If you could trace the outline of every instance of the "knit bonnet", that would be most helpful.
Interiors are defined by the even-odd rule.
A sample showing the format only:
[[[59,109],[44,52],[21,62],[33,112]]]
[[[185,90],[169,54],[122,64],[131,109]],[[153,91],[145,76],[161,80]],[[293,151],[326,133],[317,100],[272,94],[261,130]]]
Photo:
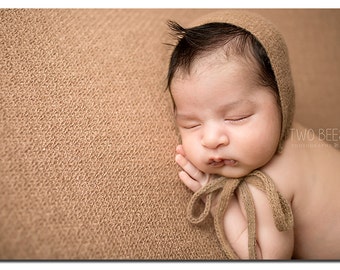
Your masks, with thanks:
[[[290,68],[288,50],[284,39],[275,26],[266,19],[259,15],[254,13],[237,10],[232,10],[228,11],[220,11],[212,13],[200,18],[192,23],[190,27],[201,25],[214,22],[228,23],[246,30],[256,37],[264,48],[270,60],[276,80],[279,92],[279,96],[281,107],[282,119],[280,140],[278,147],[278,152],[282,151],[284,143],[288,136],[291,125],[293,120],[295,103],[294,86]]]

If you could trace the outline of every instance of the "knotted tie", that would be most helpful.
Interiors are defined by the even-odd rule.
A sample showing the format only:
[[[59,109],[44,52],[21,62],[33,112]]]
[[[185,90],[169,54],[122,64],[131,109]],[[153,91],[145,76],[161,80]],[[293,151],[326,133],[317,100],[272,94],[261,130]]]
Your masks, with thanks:
[[[268,199],[273,212],[273,216],[276,226],[279,231],[285,231],[293,228],[293,217],[291,207],[283,196],[277,191],[271,178],[260,170],[256,170],[242,178],[228,178],[221,176],[213,180],[195,193],[193,195],[189,202],[187,210],[187,217],[190,222],[194,224],[198,224],[205,220],[210,211],[212,198],[213,193],[222,189],[219,199],[217,203],[216,211],[214,215],[214,225],[217,237],[228,259],[240,259],[230,245],[224,231],[223,220],[224,216],[231,198],[237,190],[240,192],[240,198],[243,202],[245,207],[247,217],[248,229],[248,243],[249,259],[257,259],[256,248],[256,233],[255,208],[253,200],[248,184],[253,185],[265,193]],[[195,206],[198,201],[206,195],[205,208],[199,216],[194,215]]]

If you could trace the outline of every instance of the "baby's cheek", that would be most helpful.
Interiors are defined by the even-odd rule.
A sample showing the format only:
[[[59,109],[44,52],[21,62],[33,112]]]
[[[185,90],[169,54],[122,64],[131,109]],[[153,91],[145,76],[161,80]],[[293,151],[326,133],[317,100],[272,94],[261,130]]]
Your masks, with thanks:
[[[183,148],[186,158],[191,161],[195,161],[195,152],[197,155],[198,149],[193,143],[187,142],[183,142]]]
[[[183,136],[182,139],[182,144],[185,155],[188,160],[197,168],[201,170],[203,165],[204,155],[203,150],[200,144],[198,139],[193,136]]]
[[[193,148],[195,144],[194,140],[191,139],[190,136],[184,135],[181,136],[182,141],[182,145],[184,150],[186,154],[190,152],[188,151],[191,151],[191,148]]]
[[[190,143],[187,143],[183,142],[183,150],[184,148],[185,156],[188,158],[186,159],[193,160],[194,156],[195,148],[194,148],[192,143],[190,146]]]

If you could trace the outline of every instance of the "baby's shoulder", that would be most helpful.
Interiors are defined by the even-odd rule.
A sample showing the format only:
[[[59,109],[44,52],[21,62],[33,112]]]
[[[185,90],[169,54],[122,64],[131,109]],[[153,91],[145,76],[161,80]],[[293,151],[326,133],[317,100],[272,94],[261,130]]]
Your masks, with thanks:
[[[306,185],[309,185],[311,180],[315,183],[322,182],[323,184],[335,178],[339,178],[340,172],[340,167],[337,165],[340,164],[340,151],[316,137],[308,137],[300,135],[309,131],[301,125],[294,122],[290,135],[286,141],[282,152],[274,156],[271,161],[261,169],[272,178],[277,188],[284,194],[287,199],[291,198],[301,191],[305,191]]]
[[[294,196],[297,186],[297,182],[300,181],[303,174],[304,168],[301,166],[300,161],[293,156],[290,156],[287,152],[278,154],[268,163],[263,167],[264,168],[259,169],[269,176],[273,181],[278,191],[290,202]]]
[[[310,162],[310,155],[309,150],[305,147],[301,147],[301,144],[298,143],[293,132],[291,132],[285,143],[282,151],[273,156],[273,157],[261,170],[272,178],[277,188],[288,200],[293,198],[295,194],[296,190],[298,190],[304,179],[309,178],[312,173],[312,165]],[[301,129],[301,126],[295,124],[292,129]]]

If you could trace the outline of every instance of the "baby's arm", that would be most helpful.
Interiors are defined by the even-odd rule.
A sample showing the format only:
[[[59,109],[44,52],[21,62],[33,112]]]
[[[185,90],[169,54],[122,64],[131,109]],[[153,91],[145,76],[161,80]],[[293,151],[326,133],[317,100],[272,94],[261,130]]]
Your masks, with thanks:
[[[272,214],[272,210],[264,193],[251,185],[248,185],[254,199],[256,214],[256,223],[257,229],[256,234],[257,246],[256,244],[257,257],[261,259],[291,259],[293,248],[293,231],[283,232],[279,232],[275,226]],[[224,218],[224,226],[227,238],[230,244],[241,259],[248,259],[248,229],[246,215],[244,206],[240,200],[237,194],[231,200]],[[198,191],[202,187],[206,185],[211,180],[212,176],[199,171],[185,156],[182,146],[176,147],[176,161],[183,170],[179,173],[179,177],[186,186],[194,192]],[[212,207],[211,212],[214,213],[214,207]]]

